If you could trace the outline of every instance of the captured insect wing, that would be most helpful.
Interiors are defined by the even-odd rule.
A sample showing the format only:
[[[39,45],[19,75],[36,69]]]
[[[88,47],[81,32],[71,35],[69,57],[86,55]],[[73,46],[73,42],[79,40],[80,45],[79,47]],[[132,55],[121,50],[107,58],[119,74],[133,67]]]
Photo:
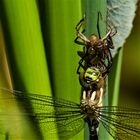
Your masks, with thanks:
[[[120,46],[121,48],[125,42],[126,39],[129,35],[133,26],[133,24],[132,23],[135,16],[135,12],[137,7],[137,4],[138,0],[107,0],[108,15],[108,19],[109,27],[110,25],[113,29],[112,25],[117,30],[117,34],[114,34],[116,35],[112,37],[113,39],[113,43],[115,47],[112,51],[112,52],[113,58],[117,52],[117,50]]]

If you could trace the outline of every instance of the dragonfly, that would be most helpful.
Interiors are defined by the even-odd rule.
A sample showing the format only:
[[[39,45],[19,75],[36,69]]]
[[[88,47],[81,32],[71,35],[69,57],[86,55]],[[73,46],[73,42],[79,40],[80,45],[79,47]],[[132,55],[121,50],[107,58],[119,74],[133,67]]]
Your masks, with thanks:
[[[94,34],[92,34],[88,39],[84,34],[85,28],[82,32],[80,31],[85,21],[85,19],[84,18],[80,20],[76,27],[76,32],[77,36],[74,42],[80,45],[85,46],[83,52],[78,52],[78,53],[81,58],[79,62],[79,66],[77,70],[77,72],[79,75],[79,81],[83,88],[83,92],[85,89],[87,92],[94,93],[98,96],[97,94],[101,94],[104,90],[106,86],[102,87],[104,84],[105,86],[105,78],[106,76],[109,72],[112,65],[113,57],[112,59],[111,49],[114,49],[112,38],[117,32],[117,31],[114,27],[115,31],[114,33],[110,27],[109,29],[104,37],[101,37],[99,27],[99,14],[101,13],[98,13],[97,26],[98,36]],[[114,115],[114,118],[111,118],[113,116],[109,112],[109,106],[107,106],[108,110],[108,115],[107,120],[109,116],[113,122],[117,118],[117,120],[118,124],[117,126],[116,123],[109,122],[110,120],[107,122],[110,124],[109,128],[107,124],[103,124],[102,120],[99,119],[102,113],[102,109],[97,111],[101,111],[100,113],[96,113],[96,111],[95,111],[98,107],[101,108],[105,106],[99,106],[98,104],[96,109],[95,105],[96,107],[95,103],[93,106],[95,106],[93,108],[89,105],[95,102],[91,100],[92,94],[91,94],[90,98],[87,94],[88,100],[88,104],[87,106],[88,110],[84,109],[82,110],[86,110],[87,115],[86,122],[88,123],[90,134],[90,139],[98,139],[97,133],[96,129],[98,128],[99,120],[109,133],[115,139],[135,139],[139,139],[139,132],[138,128],[137,131],[133,126],[133,128],[126,124],[125,125],[137,133],[137,134],[133,134],[129,131],[123,129],[123,125],[123,124],[120,125],[121,120],[121,115],[118,115],[118,118],[116,117],[115,114],[116,112],[117,115],[117,110]],[[125,116],[123,113],[130,114],[131,114],[131,111],[125,112],[125,107],[124,110],[122,114]],[[80,72],[80,71],[81,66],[84,70],[84,72]],[[139,120],[139,115],[136,115],[138,120]],[[111,134],[113,130],[116,134]],[[113,107],[112,105],[110,108],[114,108]],[[119,107],[114,107],[115,108],[121,108]],[[118,133],[115,132],[117,129]],[[122,126],[122,128],[118,127],[121,126]],[[114,126],[110,125],[114,124]],[[134,135],[134,138],[133,137],[133,136],[130,135]],[[118,119],[119,118],[120,116],[120,120]],[[86,106],[83,107],[86,108]]]
[[[89,91],[84,90],[81,95],[80,103],[78,104],[74,102],[67,100],[54,97],[36,94],[31,93],[27,94],[23,92],[15,90],[4,89],[0,89],[4,94],[13,95],[20,100],[20,104],[24,104],[28,110],[33,110],[33,113],[27,113],[20,114],[28,116],[33,120],[38,122],[41,130],[44,132],[47,132],[48,139],[53,139],[53,133],[57,133],[60,139],[61,140],[66,140],[72,137],[80,132],[84,128],[86,123],[88,124],[89,128],[89,140],[98,140],[98,133],[99,121],[111,136],[116,140],[125,140],[123,139],[132,140],[140,140],[140,110],[122,107],[114,106],[102,106],[102,97],[104,94],[103,87],[99,87],[96,91],[88,90]],[[30,100],[32,106],[31,108],[26,100]],[[49,128],[49,132],[47,131]]]
[[[123,140],[125,139],[130,140],[134,139],[135,140],[140,140],[140,110],[125,107],[111,106],[103,106],[102,101],[105,90],[105,76],[107,72],[108,74],[112,64],[112,56],[109,50],[113,48],[112,37],[112,30],[110,29],[105,36],[101,38],[99,33],[98,37],[92,34],[90,38],[86,38],[80,30],[81,27],[84,22],[84,18],[76,25],[77,37],[75,42],[81,45],[85,45],[87,48],[87,52],[79,52],[81,59],[79,62],[79,66],[76,72],[79,74],[79,78],[81,78],[80,82],[83,88],[79,104],[68,100],[42,95],[30,93],[26,94],[23,92],[15,90],[1,89],[1,91],[9,95],[10,94],[19,99],[21,104],[23,103],[26,106],[27,110],[33,110],[33,112],[27,112],[20,115],[26,115],[30,117],[34,122],[38,122],[41,130],[45,132],[47,131],[46,128],[49,128],[48,138],[53,139],[53,135],[51,134],[57,133],[60,139],[61,140],[65,140],[71,138],[75,135],[79,133],[84,127],[87,122],[89,129],[89,140],[98,140],[98,129],[100,122],[110,135],[116,140]],[[31,101],[32,107],[28,105],[27,99]],[[80,72],[79,69],[81,67],[85,70],[82,72]],[[86,66],[82,65],[84,60],[86,62]],[[78,41],[79,37],[81,40],[80,42]],[[107,60],[107,64],[103,61]],[[95,56],[96,60],[92,58]]]

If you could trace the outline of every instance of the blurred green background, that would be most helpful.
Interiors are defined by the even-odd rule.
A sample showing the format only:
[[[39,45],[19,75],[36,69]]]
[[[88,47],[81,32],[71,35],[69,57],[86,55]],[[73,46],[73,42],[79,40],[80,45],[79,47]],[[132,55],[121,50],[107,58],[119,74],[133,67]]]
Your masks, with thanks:
[[[135,108],[139,108],[140,106],[140,3],[139,1],[138,8],[136,14],[132,31],[129,37],[128,37],[124,46],[123,59],[122,66],[121,81],[120,88],[119,105],[123,106],[127,106]]]

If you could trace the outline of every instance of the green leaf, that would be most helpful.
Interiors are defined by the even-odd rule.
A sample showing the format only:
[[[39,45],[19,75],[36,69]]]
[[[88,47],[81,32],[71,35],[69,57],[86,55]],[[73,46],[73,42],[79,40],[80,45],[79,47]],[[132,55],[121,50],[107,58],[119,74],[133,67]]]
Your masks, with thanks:
[[[109,102],[109,105],[113,106],[117,106],[118,105],[119,93],[120,86],[121,70],[122,63],[123,53],[123,48],[121,48],[118,52],[118,53],[115,57],[113,61],[113,65],[111,71],[109,75],[109,86],[108,84],[109,88],[108,86],[109,92],[109,100],[110,98]]]
[[[39,15],[36,0],[29,0],[31,1],[25,0],[12,0],[8,1],[3,0],[2,2],[1,0],[1,6],[2,24],[5,32],[6,48],[8,54],[9,62],[11,69],[11,75],[13,80],[13,84],[15,89],[18,90],[26,91],[40,94],[51,95],[50,83],[49,78],[46,59],[44,48],[44,46],[42,36]],[[34,124],[32,125],[35,126],[36,131],[34,134],[32,130],[31,130],[22,137],[26,137],[29,139],[33,138],[40,139],[41,135],[39,131],[38,130],[38,126]],[[31,127],[29,120],[28,122],[29,126]],[[24,128],[24,125],[20,126]],[[46,134],[44,134],[44,137],[46,137]]]
[[[103,19],[100,18],[99,23],[99,28],[101,36],[102,38],[106,33],[106,10],[107,12],[106,1],[104,0],[93,0],[95,1],[90,0],[86,0],[86,16],[87,26],[86,33],[88,36],[94,33],[95,34],[98,36],[97,25],[98,12],[100,12],[102,16]],[[108,134],[103,126],[100,126],[100,129],[99,136],[101,140],[104,139],[108,139]],[[108,87],[106,87],[106,91],[104,101],[104,105],[108,105]],[[90,136],[86,135],[86,139],[88,139],[88,137]],[[86,134],[87,132],[89,130],[86,130]]]
[[[77,102],[78,104],[80,101],[80,86],[78,78],[78,76],[76,73],[77,65],[80,58],[78,57],[77,52],[78,50],[82,50],[82,47],[79,46],[74,43],[74,39],[76,38],[76,34],[75,27],[77,23],[78,23],[82,16],[81,13],[81,2],[80,0],[74,1],[76,0],[47,0],[49,1],[40,2],[39,0],[41,15],[45,16],[41,16],[42,26],[44,28],[42,28],[46,50],[47,57],[48,59],[48,63],[50,74],[52,84],[52,88],[55,95],[56,96],[60,98],[66,99]],[[73,139],[78,139],[82,140],[83,138],[82,130],[79,134],[72,138]]]
[[[79,75],[76,75],[76,70],[78,66],[78,62],[80,58],[78,57],[77,52],[83,48],[75,44],[74,40],[76,36],[75,31],[75,26],[83,16],[86,10],[86,25],[87,23],[86,35],[89,36],[92,32],[97,34],[97,15],[99,10],[102,14],[104,20],[106,16],[106,1],[102,0],[76,0],[41,0],[2,0],[0,2],[1,16],[2,26],[4,31],[6,44],[6,50],[8,57],[10,68],[10,77],[12,77],[12,84],[16,90],[20,90],[34,93],[47,95],[51,96],[53,90],[53,94],[58,97],[74,101],[78,103],[80,102],[80,92]],[[109,104],[113,105],[117,103],[117,100],[119,88],[119,83],[122,54],[121,50],[119,55],[116,59],[113,64],[116,67],[112,69],[112,72],[109,77],[109,87],[106,88],[109,89],[109,97],[107,92],[106,95],[105,104]],[[44,133],[44,130],[39,131],[37,124],[35,127],[37,132],[33,133],[32,126],[27,118],[23,118],[23,124],[27,124],[27,127],[23,128],[29,133],[19,134],[14,133],[20,137],[25,136],[32,139],[41,139],[41,134],[43,131],[43,138],[47,140],[47,131],[49,131],[49,127]],[[106,34],[106,24],[104,21],[100,21],[99,25],[101,34],[102,36]],[[82,130],[79,134],[72,138],[73,140],[77,139],[81,140],[85,138]],[[100,130],[100,137],[104,138],[108,138],[105,129]],[[3,82],[2,75],[3,75],[0,71],[0,77]],[[85,139],[90,138],[86,134]],[[15,103],[10,103],[16,107]],[[25,125],[20,125],[21,129]],[[30,125],[31,129],[27,129]],[[114,97],[110,97],[111,94]]]

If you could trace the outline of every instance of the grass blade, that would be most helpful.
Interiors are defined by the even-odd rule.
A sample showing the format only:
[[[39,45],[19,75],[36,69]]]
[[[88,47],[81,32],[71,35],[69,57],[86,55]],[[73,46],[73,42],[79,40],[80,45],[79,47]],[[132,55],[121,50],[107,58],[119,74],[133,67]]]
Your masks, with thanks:
[[[49,78],[47,67],[46,56],[45,58],[44,46],[41,32],[40,23],[37,5],[36,0],[29,0],[31,1],[25,0],[13,0],[7,1],[3,0],[2,2],[1,0],[2,24],[5,32],[6,45],[6,49],[8,53],[9,63],[11,68],[11,72],[13,80],[14,88],[17,90],[27,91],[30,92],[51,95],[50,83]],[[28,139],[41,139],[41,135],[37,125],[36,128],[35,126],[37,132],[33,133],[34,132],[29,131],[29,133],[25,135]]]

